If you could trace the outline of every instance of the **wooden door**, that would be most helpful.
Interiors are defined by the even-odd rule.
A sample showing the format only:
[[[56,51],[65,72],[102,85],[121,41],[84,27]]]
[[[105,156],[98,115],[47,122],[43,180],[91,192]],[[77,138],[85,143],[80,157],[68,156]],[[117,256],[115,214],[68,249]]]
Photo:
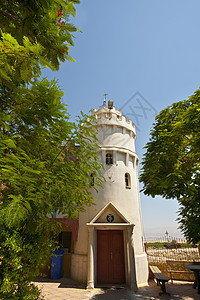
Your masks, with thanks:
[[[97,283],[118,284],[125,283],[125,276],[124,257],[123,230],[98,230],[97,233]]]

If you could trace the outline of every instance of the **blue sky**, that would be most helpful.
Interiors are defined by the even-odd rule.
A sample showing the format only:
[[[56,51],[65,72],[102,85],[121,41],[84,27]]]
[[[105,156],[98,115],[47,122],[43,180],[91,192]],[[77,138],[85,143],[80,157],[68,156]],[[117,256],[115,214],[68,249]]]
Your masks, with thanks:
[[[114,100],[114,104],[117,109],[122,108],[123,113],[136,124],[137,134],[136,149],[141,161],[144,152],[143,148],[148,140],[151,126],[154,120],[155,113],[176,101],[187,99],[200,86],[200,20],[199,16],[200,6],[200,0],[128,0],[124,1],[114,0],[82,0],[80,5],[77,5],[77,16],[71,21],[83,31],[76,34],[75,45],[71,50],[70,54],[76,59],[75,63],[67,62],[63,64],[58,72],[54,73],[47,70],[43,70],[43,76],[58,79],[59,85],[65,94],[63,98],[64,103],[68,104],[68,109],[73,119],[81,110],[87,114],[90,109],[97,108],[102,105],[104,93],[108,93],[108,99]],[[146,197],[141,193],[141,201],[144,231],[146,237],[154,234],[164,236],[166,229],[172,236],[178,236],[176,219],[177,215],[178,205],[176,200],[166,200],[159,198]]]

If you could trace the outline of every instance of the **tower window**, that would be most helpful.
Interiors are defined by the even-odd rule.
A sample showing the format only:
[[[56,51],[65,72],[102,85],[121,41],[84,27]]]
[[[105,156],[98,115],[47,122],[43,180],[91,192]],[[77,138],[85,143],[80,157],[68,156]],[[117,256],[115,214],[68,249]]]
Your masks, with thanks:
[[[106,156],[106,164],[113,164],[113,157],[112,153],[107,153]]]
[[[90,185],[93,186],[94,186],[94,174],[92,172],[90,175]]]
[[[129,189],[131,188],[131,184],[130,175],[129,173],[125,173],[125,186],[128,190]]]

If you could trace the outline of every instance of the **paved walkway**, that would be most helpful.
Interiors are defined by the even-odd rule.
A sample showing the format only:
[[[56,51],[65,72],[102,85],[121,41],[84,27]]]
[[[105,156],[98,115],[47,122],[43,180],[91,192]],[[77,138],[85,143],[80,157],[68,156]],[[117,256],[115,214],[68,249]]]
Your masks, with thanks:
[[[125,288],[121,287],[100,288],[96,288],[93,290],[86,290],[85,286],[71,280],[72,279],[63,278],[58,280],[54,280],[41,278],[36,280],[35,283],[42,291],[45,300],[121,300],[150,299],[154,300],[159,299],[169,299],[176,300],[180,299],[187,300],[200,300],[200,295],[197,294],[197,290],[193,289],[191,282],[175,281],[174,280],[174,284],[169,283],[165,285],[167,290],[171,295],[171,296],[164,295],[159,297],[159,293],[161,290],[161,288],[157,286],[154,281],[149,281],[149,286],[141,288],[135,293]]]

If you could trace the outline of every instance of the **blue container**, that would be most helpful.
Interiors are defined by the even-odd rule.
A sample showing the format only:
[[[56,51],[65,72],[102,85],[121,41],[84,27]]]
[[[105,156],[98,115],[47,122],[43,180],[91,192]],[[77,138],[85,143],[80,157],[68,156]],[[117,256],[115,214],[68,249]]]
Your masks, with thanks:
[[[53,252],[53,256],[51,258],[51,279],[57,279],[61,278],[62,270],[62,264],[64,251],[60,250],[58,250]]]

